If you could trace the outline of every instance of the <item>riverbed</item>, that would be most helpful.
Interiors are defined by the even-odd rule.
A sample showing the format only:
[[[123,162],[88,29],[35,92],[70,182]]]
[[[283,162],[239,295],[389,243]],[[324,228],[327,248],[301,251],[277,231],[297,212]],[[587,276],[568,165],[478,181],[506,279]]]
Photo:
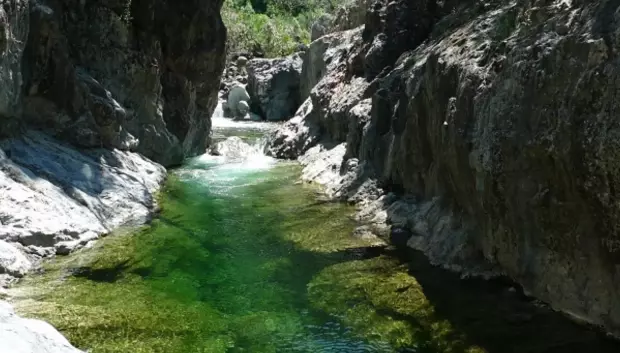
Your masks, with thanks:
[[[355,207],[319,200],[317,187],[298,183],[301,168],[295,163],[271,159],[261,153],[261,138],[275,125],[214,119],[214,140],[238,135],[256,148],[241,159],[205,155],[189,160],[184,166],[172,172],[159,198],[161,212],[151,223],[137,230],[123,230],[96,243],[93,247],[47,263],[41,273],[28,277],[10,292],[20,314],[45,319],[58,328],[76,346],[93,353],[148,352],[184,353],[201,352],[347,352],[481,352],[496,353],[519,352],[619,352],[620,346],[594,331],[576,324],[524,295],[508,281],[462,280],[456,275],[429,265],[421,255],[409,250],[395,249],[379,240],[353,237]]]

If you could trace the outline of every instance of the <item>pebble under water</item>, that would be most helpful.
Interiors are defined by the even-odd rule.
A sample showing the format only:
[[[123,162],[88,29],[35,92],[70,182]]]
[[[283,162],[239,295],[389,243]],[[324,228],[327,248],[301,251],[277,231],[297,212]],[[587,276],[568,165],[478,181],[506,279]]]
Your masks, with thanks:
[[[354,208],[341,204],[317,201],[315,188],[296,183],[300,170],[296,163],[277,161],[262,155],[259,149],[240,161],[204,155],[191,160],[182,168],[172,172],[160,198],[161,214],[148,226],[101,240],[93,247],[48,263],[43,274],[30,276],[11,292],[20,313],[47,320],[58,328],[77,347],[94,352],[155,352],[178,353],[207,352],[321,352],[330,353],[383,352],[546,352],[618,352],[618,345],[546,308],[541,304],[517,294],[507,283],[467,280],[428,265],[420,254],[395,250],[376,241],[352,238]],[[237,134],[254,143],[269,125],[236,123],[215,119],[215,139]]]

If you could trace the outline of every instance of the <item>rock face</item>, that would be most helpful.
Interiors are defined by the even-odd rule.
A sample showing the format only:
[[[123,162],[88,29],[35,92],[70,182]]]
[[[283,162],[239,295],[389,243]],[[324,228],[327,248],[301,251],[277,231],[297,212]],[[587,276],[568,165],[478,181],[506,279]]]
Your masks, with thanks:
[[[103,235],[120,226],[144,223],[150,218],[154,205],[153,195],[165,178],[165,169],[137,154],[125,151],[97,149],[80,152],[39,132],[28,132],[21,137],[1,142],[0,165],[0,240],[22,244],[31,254],[44,253],[47,247],[55,252],[67,252]]]
[[[329,29],[332,23],[333,19],[330,15],[324,14],[314,21],[311,27],[311,41],[314,41],[328,33],[328,29]]]
[[[40,129],[80,147],[102,147],[136,151],[165,165],[178,164],[186,156],[206,151],[210,129],[210,116],[216,104],[220,76],[223,68],[226,31],[219,14],[222,1],[193,0],[181,2],[165,0],[127,0],[87,4],[78,0],[45,1],[31,2],[21,0],[8,2],[0,14],[0,27],[5,38],[0,46],[0,114],[7,123],[3,128],[5,134],[15,134],[19,126]]]
[[[371,0],[349,0],[343,2],[338,8],[329,28],[329,33],[348,30],[356,28],[365,24],[366,14],[372,2]]]
[[[50,325],[42,321],[30,319],[21,318],[17,316],[10,305],[4,301],[0,301],[0,339],[3,351],[13,353],[84,353],[75,348],[58,332]]]
[[[267,120],[272,121],[278,121],[290,119],[294,114],[301,102],[300,95],[300,79],[302,68],[302,57],[297,53],[287,57],[275,59],[253,59],[248,64],[248,92],[251,98],[251,106],[253,111]]]
[[[620,336],[620,233],[620,207],[615,201],[620,195],[616,183],[620,181],[617,147],[620,130],[616,117],[617,56],[620,27],[615,14],[619,5],[610,1],[570,2],[537,1],[441,2],[418,0],[378,1],[370,6],[361,39],[353,45],[338,66],[332,63],[296,117],[273,136],[269,146],[273,155],[289,158],[303,157],[310,169],[304,174],[329,183],[333,196],[361,203],[361,218],[372,223],[373,216],[383,212],[387,223],[412,236],[407,243],[424,251],[433,262],[465,273],[510,276],[528,292],[568,314],[604,327],[608,331]]]
[[[372,3],[372,0],[346,0],[339,4],[334,15],[324,14],[314,21],[311,27],[311,41],[315,41],[325,35],[333,33],[357,28],[364,25],[365,23],[367,11]]]

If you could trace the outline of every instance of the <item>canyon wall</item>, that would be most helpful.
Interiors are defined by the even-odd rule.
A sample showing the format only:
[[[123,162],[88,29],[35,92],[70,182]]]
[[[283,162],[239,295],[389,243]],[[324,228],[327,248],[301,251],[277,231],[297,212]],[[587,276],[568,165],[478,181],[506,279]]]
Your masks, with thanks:
[[[620,189],[619,124],[616,80],[620,79],[618,52],[620,48],[619,3],[615,1],[494,0],[486,1],[376,0],[368,8],[364,28],[330,34],[313,42],[306,54],[302,86],[314,86],[296,116],[271,137],[268,153],[281,158],[299,158],[307,166],[303,177],[324,183],[332,196],[360,203],[360,218],[371,222],[384,213],[388,228],[382,230],[385,236],[400,234],[408,245],[424,251],[433,263],[469,274],[507,275],[522,285],[527,292],[576,318],[604,327],[608,331],[620,336]]]
[[[43,1],[3,0],[0,12],[0,103],[1,133],[5,136],[16,136],[23,128],[36,128],[81,148],[103,147],[140,152],[147,157],[166,166],[179,164],[184,157],[204,153],[209,142],[210,116],[216,105],[219,83],[224,64],[226,30],[219,15],[222,0],[203,0],[179,1],[113,0],[87,3],[83,0],[49,0]]]
[[[5,297],[4,287],[36,267],[43,258],[57,254],[67,254],[123,226],[138,225],[148,221],[156,210],[155,195],[167,175],[163,166],[179,165],[184,158],[206,152],[211,128],[211,115],[215,107],[225,59],[226,30],[219,14],[223,0],[107,0],[97,1],[75,0],[0,0],[0,299]],[[7,303],[0,300],[0,338],[2,348],[12,352],[79,352],[52,327],[42,322],[18,317]]]

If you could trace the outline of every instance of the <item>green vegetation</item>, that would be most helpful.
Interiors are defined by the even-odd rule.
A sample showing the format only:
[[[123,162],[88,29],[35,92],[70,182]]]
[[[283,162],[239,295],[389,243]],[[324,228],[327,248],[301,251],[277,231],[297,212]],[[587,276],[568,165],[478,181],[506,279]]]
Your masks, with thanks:
[[[103,239],[94,247],[48,264],[44,275],[28,277],[12,294],[17,297],[17,308],[23,314],[45,319],[60,329],[75,344],[94,353],[155,352],[177,353],[228,352],[329,352],[328,345],[346,345],[356,351],[393,352],[400,347],[417,346],[419,336],[410,323],[381,313],[378,308],[393,305],[393,310],[415,314],[433,334],[432,352],[450,352],[451,341],[442,338],[452,329],[447,321],[435,322],[432,306],[417,287],[405,293],[394,289],[416,285],[404,267],[393,266],[392,261],[384,256],[362,261],[364,253],[370,251],[370,257],[377,255],[376,242],[350,237],[354,222],[348,217],[354,209],[344,205],[315,202],[315,189],[294,184],[299,169],[290,165],[242,176],[237,184],[225,181],[231,171],[217,177],[218,185],[195,178],[195,170],[170,178],[160,200],[163,210],[161,217],[131,236],[116,236]],[[347,307],[350,300],[356,301],[355,307]],[[261,181],[248,186],[244,184],[254,180]]]
[[[313,21],[326,13],[332,12],[337,1],[333,0],[255,0],[251,1],[243,0],[225,0],[222,12],[223,19],[228,29],[228,52],[231,53],[258,50],[264,52],[266,57],[274,57],[287,55],[293,53],[297,48],[296,36],[300,38],[301,42],[308,44],[310,40],[310,29]]]

